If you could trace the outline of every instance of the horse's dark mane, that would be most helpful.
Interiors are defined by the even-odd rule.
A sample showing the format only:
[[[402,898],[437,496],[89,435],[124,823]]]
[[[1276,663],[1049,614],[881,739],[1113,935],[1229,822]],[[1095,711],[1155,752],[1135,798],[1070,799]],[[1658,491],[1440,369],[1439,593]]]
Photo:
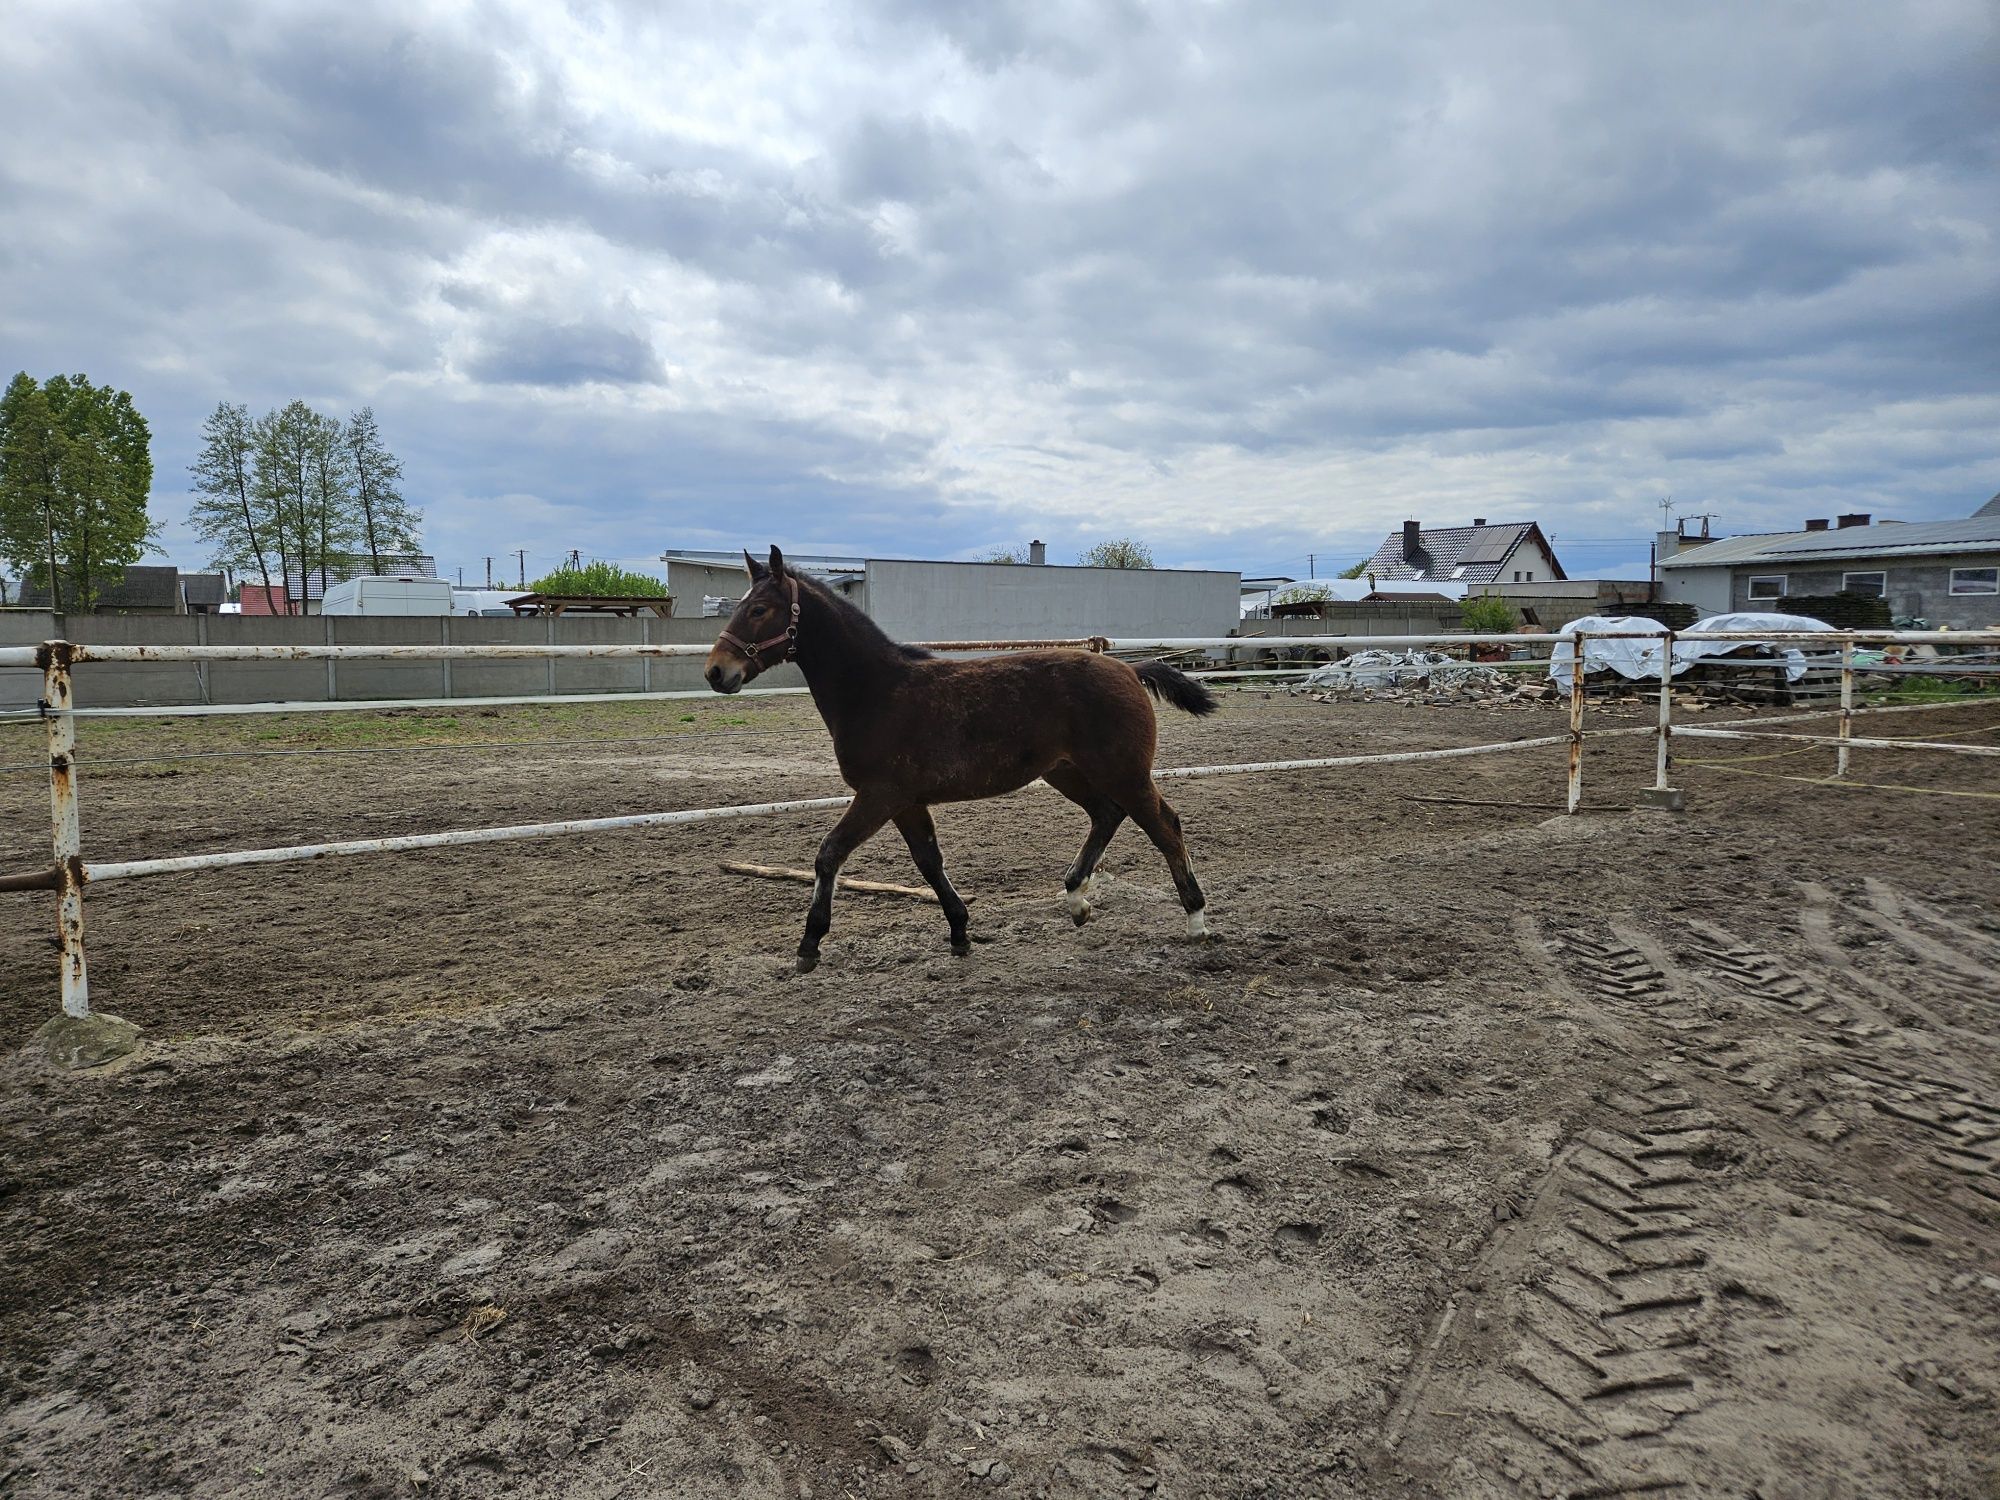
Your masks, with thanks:
[[[856,645],[886,650],[908,660],[931,659],[933,653],[921,647],[895,641],[867,614],[834,591],[803,575],[795,573],[803,593],[810,594],[837,617]]]

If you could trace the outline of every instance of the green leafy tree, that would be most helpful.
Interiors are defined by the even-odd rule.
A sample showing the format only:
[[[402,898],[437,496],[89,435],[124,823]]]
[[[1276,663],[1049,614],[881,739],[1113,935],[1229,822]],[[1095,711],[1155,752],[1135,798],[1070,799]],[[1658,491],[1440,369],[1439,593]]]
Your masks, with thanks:
[[[366,407],[352,414],[341,436],[349,458],[356,515],[373,574],[382,572],[382,554],[417,551],[423,514],[408,504],[399,489],[403,468],[382,440],[372,408]]]
[[[308,472],[310,460],[312,413],[302,402],[294,401],[259,418],[254,426],[253,475],[258,500],[270,518],[269,537],[286,579],[298,577],[300,598],[287,600],[286,613],[303,612],[304,579],[311,570]]]
[[[1461,624],[1467,633],[1486,634],[1497,634],[1511,631],[1517,623],[1516,611],[1503,599],[1493,594],[1466,597],[1460,601]]]
[[[288,578],[299,578],[301,598],[288,601],[288,612],[303,613],[306,581],[317,574],[323,591],[338,567],[343,575],[360,534],[347,454],[340,424],[296,399],[259,419],[253,429],[252,473],[255,492],[269,519],[270,544]]]
[[[220,402],[202,426],[203,445],[190,469],[197,498],[189,514],[189,526],[211,547],[213,564],[244,570],[257,568],[267,593],[271,586],[270,564],[275,551],[275,518],[256,482],[256,427],[246,406]]]
[[[1290,604],[1330,600],[1334,597],[1331,589],[1324,584],[1310,583],[1295,584],[1281,591],[1273,597],[1272,604]]]
[[[1098,543],[1083,553],[1079,562],[1084,566],[1126,569],[1150,569],[1156,566],[1150,549],[1145,543],[1130,539],[1115,539]]]
[[[46,582],[57,610],[87,611],[122,578],[124,568],[153,549],[157,531],[146,512],[152,477],[149,428],[127,392],[93,384],[86,376],[56,376],[39,384],[23,371],[0,396],[0,555],[22,569],[26,579]]]
[[[989,563],[1002,564],[1027,564],[1029,560],[1025,549],[1014,547],[1000,547],[992,550],[984,560]]]
[[[582,597],[659,597],[665,594],[665,586],[661,579],[653,575],[625,570],[605,561],[593,561],[585,565],[560,568],[535,580],[529,587],[532,592],[555,596]]]
[[[313,412],[307,431],[308,522],[312,529],[312,553],[324,595],[332,565],[349,563],[352,548],[361,540],[358,505],[355,500],[351,456],[345,444],[343,428],[337,420]]]
[[[1370,562],[1373,558],[1365,558],[1338,574],[1339,578],[1348,580],[1357,579],[1365,575]]]

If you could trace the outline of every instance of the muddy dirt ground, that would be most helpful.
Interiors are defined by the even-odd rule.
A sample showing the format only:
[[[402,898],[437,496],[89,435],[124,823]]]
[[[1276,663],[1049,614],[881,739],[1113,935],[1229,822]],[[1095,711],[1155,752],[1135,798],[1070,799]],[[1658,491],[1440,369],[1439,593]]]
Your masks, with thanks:
[[[843,895],[819,972],[790,972],[806,890],[718,873],[720,858],[807,864],[828,814],[123,882],[89,892],[97,1004],[147,1028],[143,1053],[107,1075],[59,1076],[19,1049],[56,1003],[47,896],[0,895],[1,1493],[26,1496],[1335,1496],[2000,1497],[2000,797],[1995,761],[1857,752],[1856,778],[1925,791],[1820,788],[1765,775],[1824,771],[1814,756],[1680,771],[1690,810],[1559,815],[1561,748],[1487,758],[1174,784],[1221,941],[1189,943],[1159,860],[1129,828],[1113,844],[1100,920],[1073,929],[1055,899],[1083,820],[1047,792],[939,812],[942,840],[980,941],[954,961],[934,907]],[[797,699],[715,704],[87,725],[82,746],[86,856],[97,860],[837,791],[824,734]],[[1321,704],[1249,694],[1211,721],[1164,721],[1167,766],[1457,744],[1556,732],[1554,712]],[[43,784],[0,775],[0,871],[46,859]],[[1647,743],[1593,745],[1586,802],[1621,810],[1650,775]],[[1992,704],[1885,720],[1886,732],[1994,742]],[[850,873],[913,880],[898,841],[868,845]],[[5,731],[0,763],[35,759],[31,731]],[[1545,805],[1496,807],[1405,800],[1415,794]],[[1760,749],[1709,741],[1704,760]]]

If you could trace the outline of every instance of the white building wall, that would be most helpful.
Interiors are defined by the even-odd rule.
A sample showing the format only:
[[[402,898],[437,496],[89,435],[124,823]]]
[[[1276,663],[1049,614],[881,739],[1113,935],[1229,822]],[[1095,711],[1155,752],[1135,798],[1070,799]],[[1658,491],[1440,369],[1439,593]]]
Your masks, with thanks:
[[[903,640],[1072,638],[1093,635],[1120,637],[1213,637],[1231,633],[1239,624],[1240,572],[1124,569],[892,560],[869,560],[864,608],[891,636]]]
[[[1733,607],[1731,595],[1731,569],[1725,565],[1705,567],[1661,568],[1660,573],[1662,597],[1668,602],[1692,604],[1700,618],[1730,612]]]

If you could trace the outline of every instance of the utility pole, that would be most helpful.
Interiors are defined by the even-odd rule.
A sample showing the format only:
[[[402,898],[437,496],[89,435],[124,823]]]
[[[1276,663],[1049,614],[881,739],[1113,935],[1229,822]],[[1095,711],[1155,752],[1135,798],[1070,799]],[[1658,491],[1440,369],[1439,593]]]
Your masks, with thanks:
[[[580,549],[571,549],[568,555],[567,563],[568,567],[574,570],[580,568]]]
[[[515,554],[517,558],[519,586],[524,592],[526,588],[525,573],[525,549],[516,549]]]
[[[492,569],[492,565],[494,560],[490,555],[484,558],[486,573],[486,588],[490,590],[493,586]]]
[[[456,570],[457,578],[457,587],[463,589],[463,569],[461,564]]]
[[[1316,578],[1316,554],[1308,553],[1309,569],[1309,579]]]

